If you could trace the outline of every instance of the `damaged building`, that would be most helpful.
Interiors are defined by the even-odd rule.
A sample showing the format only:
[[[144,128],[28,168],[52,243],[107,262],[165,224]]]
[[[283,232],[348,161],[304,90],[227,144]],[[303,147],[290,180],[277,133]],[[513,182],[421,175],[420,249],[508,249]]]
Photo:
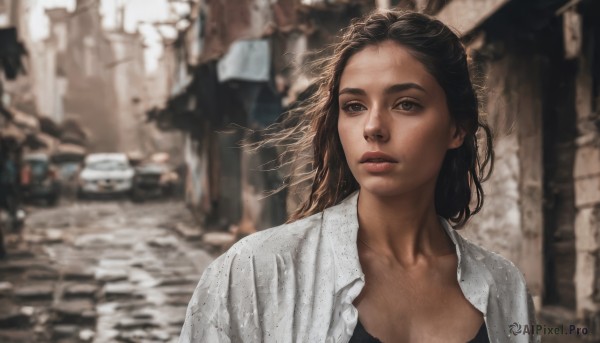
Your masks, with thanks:
[[[264,192],[282,186],[282,175],[277,171],[263,171],[264,165],[277,158],[277,152],[264,150],[257,154],[238,147],[242,139],[251,141],[259,138],[241,128],[262,129],[275,122],[284,110],[310,83],[311,75],[306,75],[300,67],[309,59],[318,59],[318,54],[304,56],[311,50],[332,43],[338,31],[349,24],[350,20],[365,13],[373,8],[372,4],[358,1],[330,4],[318,1],[306,6],[297,1],[279,1],[272,4],[252,1],[234,2],[199,2],[192,12],[191,25],[165,48],[175,63],[170,63],[171,96],[164,108],[151,110],[148,117],[165,130],[174,129],[186,132],[184,154],[188,169],[186,199],[204,225],[225,230],[233,225],[248,233],[282,223],[287,217],[286,196],[283,192],[266,198]]]
[[[78,121],[86,132],[90,151],[117,151],[147,154],[158,151],[170,152],[179,142],[178,138],[163,134],[146,124],[145,111],[151,106],[153,94],[145,68],[143,36],[138,32],[127,32],[124,23],[125,14],[123,6],[117,8],[115,27],[104,28],[99,1],[91,0],[77,0],[73,12],[61,7],[46,9],[49,20],[49,34],[45,41],[32,43],[32,69],[36,79],[35,90],[37,109],[58,123],[68,120]]]
[[[438,17],[461,32],[474,62],[474,76],[480,79],[485,88],[484,112],[494,132],[496,159],[494,174],[485,187],[487,195],[483,212],[476,216],[465,230],[465,236],[513,260],[525,275],[542,320],[556,324],[581,322],[594,334],[584,339],[598,340],[600,332],[600,222],[597,215],[600,197],[600,164],[598,126],[600,95],[598,86],[600,79],[599,3],[592,1],[558,1],[485,1],[476,6],[467,6],[470,1],[452,1],[438,12]]]

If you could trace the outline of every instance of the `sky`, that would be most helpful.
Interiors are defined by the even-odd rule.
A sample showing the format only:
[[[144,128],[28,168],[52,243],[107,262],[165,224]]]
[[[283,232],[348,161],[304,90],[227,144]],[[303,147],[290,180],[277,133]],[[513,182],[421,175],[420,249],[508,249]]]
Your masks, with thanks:
[[[150,72],[156,69],[158,59],[162,53],[162,44],[160,35],[155,26],[147,22],[153,22],[166,21],[173,18],[182,13],[186,10],[185,5],[176,5],[176,7],[170,7],[167,0],[98,0],[102,2],[100,8],[103,18],[103,24],[105,28],[110,29],[116,27],[116,18],[117,8],[122,4],[125,8],[125,17],[124,22],[125,30],[129,32],[135,32],[136,28],[144,36],[144,42],[147,47],[145,52],[146,66],[146,70]],[[75,0],[29,0],[30,6],[30,11],[29,30],[33,40],[41,40],[48,36],[49,29],[48,25],[49,21],[45,14],[44,10],[49,8],[64,7],[71,11],[75,8]],[[172,37],[176,35],[176,31],[168,27],[163,27],[160,29],[162,34],[168,37]]]

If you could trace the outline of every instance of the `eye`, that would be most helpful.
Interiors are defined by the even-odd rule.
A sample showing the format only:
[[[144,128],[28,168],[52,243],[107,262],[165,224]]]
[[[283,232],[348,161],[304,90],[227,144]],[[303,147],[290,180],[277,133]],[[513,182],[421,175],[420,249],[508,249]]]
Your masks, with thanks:
[[[359,103],[348,103],[344,105],[342,109],[346,112],[350,113],[363,111],[363,110],[367,109],[364,106]]]
[[[415,102],[407,100],[403,100],[396,105],[396,109],[397,108],[403,111],[413,111],[417,109],[417,108],[421,106]]]

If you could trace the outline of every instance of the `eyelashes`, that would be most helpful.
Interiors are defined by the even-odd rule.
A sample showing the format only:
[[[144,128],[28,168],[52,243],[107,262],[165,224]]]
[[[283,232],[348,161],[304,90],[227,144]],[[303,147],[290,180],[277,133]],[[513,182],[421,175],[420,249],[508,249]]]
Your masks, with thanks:
[[[397,109],[406,112],[414,112],[419,110],[423,108],[420,104],[412,100],[405,99],[400,101],[394,105],[393,109]],[[343,104],[341,107],[342,110],[347,113],[356,113],[361,112],[367,110],[366,106],[365,106],[359,102],[354,101],[350,101]]]
[[[399,107],[399,109],[406,111],[412,111],[418,108],[420,108],[420,105],[417,103],[413,101],[407,100],[403,100],[405,101],[401,101],[398,105],[394,106],[396,107],[394,108]]]
[[[366,110],[366,106],[365,108],[362,104],[355,102],[351,102],[343,105],[342,108],[345,112],[351,113],[358,112],[365,110]]]

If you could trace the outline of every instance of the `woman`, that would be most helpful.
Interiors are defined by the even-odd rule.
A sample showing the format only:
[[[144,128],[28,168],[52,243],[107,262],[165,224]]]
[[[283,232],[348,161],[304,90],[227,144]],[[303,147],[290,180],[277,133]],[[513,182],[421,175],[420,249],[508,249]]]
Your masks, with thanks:
[[[440,22],[422,14],[398,12],[377,12],[353,23],[343,35],[318,83],[319,87],[294,128],[274,134],[268,142],[297,142],[292,151],[298,159],[307,146],[312,148],[309,197],[286,225],[256,233],[240,241],[207,268],[190,302],[180,342],[526,342],[538,340],[538,336],[511,333],[508,326],[534,324],[533,306],[522,275],[511,262],[463,239],[450,224],[460,227],[481,208],[483,201],[481,183],[489,174],[492,157],[490,130],[478,119],[478,102],[470,80],[465,51],[456,35]],[[487,148],[480,157],[476,134],[480,127],[487,140]],[[474,209],[470,208],[472,190],[476,196]]]

